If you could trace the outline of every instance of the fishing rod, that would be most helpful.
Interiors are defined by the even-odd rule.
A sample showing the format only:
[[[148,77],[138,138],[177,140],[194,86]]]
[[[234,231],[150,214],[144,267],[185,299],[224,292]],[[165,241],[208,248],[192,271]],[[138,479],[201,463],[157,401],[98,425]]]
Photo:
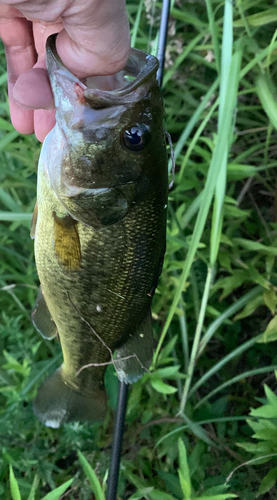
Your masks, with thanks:
[[[122,444],[125,423],[125,419],[128,397],[128,385],[124,382],[120,382],[118,401],[114,426],[110,468],[108,478],[108,484],[106,500],[116,500],[119,475],[120,464]],[[163,74],[167,39],[168,23],[169,18],[171,1],[169,0],[163,0],[160,24],[159,42],[158,43],[157,58],[159,61],[159,66],[156,77],[160,87],[162,86]]]

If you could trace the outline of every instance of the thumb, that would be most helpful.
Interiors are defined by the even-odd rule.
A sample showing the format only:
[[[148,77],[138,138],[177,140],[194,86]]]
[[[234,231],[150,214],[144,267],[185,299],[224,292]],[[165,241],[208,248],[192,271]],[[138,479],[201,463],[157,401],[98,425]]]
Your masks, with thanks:
[[[128,20],[124,1],[109,0],[101,3],[97,11],[94,11],[94,15],[79,19],[73,16],[63,18],[64,29],[59,33],[56,41],[56,45],[59,56],[67,68],[79,78],[97,75],[106,75],[113,74],[121,70],[125,66],[130,50],[130,40]],[[106,6],[103,11],[101,5]]]

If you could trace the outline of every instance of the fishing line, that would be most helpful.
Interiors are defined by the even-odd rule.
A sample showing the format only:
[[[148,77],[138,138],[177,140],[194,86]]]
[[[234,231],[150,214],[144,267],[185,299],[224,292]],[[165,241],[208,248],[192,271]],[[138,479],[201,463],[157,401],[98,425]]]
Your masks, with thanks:
[[[138,357],[135,353],[131,355],[124,357],[117,358],[115,361],[113,358],[113,353],[111,349],[104,341],[89,322],[83,317],[77,307],[73,302],[70,296],[69,292],[66,293],[71,304],[74,308],[82,321],[87,324],[87,325],[96,337],[108,351],[110,355],[111,359],[109,362],[97,363],[91,363],[84,365],[77,371],[75,375],[76,377],[85,369],[90,367],[105,366],[113,364],[115,370],[118,374],[118,370],[116,366],[116,363],[133,358],[137,360],[143,370],[150,372],[142,363]]]
[[[106,500],[116,500],[119,475],[121,453],[124,430],[128,396],[128,385],[124,382],[120,382],[117,410],[114,426],[113,440],[111,457],[111,461],[108,479],[108,484]],[[168,24],[170,9],[170,0],[163,0],[160,27],[157,57],[159,61],[159,67],[157,73],[157,79],[160,87],[162,86],[163,72],[164,66],[167,37]],[[155,6],[155,2],[153,2],[153,6]],[[150,33],[152,28],[150,25]]]
[[[155,20],[156,0],[145,0],[144,5],[145,3],[145,7],[147,14],[147,18],[149,22],[149,30],[147,46],[146,52],[151,53],[151,42]]]

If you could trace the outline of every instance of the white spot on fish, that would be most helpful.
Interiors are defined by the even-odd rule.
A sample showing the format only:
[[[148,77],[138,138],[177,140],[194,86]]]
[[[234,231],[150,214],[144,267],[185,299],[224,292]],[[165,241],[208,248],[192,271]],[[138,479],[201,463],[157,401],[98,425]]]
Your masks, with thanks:
[[[164,207],[165,210],[167,208],[167,204],[165,204]]]
[[[144,338],[144,334],[142,332],[140,335],[141,338]]]
[[[96,308],[97,312],[101,313],[102,312],[102,308],[101,305],[97,305]]]

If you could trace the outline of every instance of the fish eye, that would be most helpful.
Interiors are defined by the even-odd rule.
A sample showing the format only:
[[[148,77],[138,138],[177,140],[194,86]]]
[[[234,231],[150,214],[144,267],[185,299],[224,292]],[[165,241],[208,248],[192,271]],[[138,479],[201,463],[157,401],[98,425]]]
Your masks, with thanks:
[[[143,128],[139,126],[134,126],[129,129],[124,131],[123,136],[124,145],[129,149],[133,150],[134,151],[139,151],[145,147],[145,132]]]

